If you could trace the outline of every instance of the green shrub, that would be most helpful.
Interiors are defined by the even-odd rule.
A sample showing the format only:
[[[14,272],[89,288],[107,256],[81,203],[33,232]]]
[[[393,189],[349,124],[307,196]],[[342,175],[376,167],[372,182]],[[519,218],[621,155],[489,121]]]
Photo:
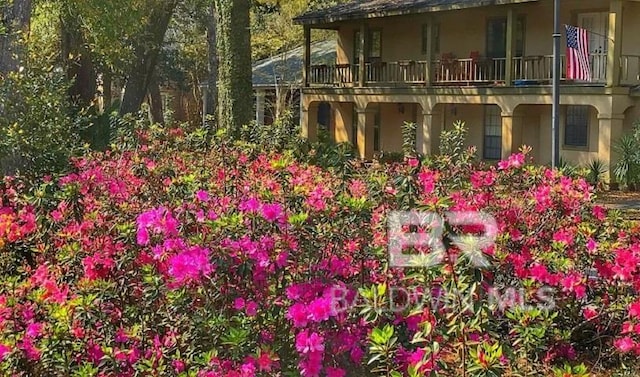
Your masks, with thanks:
[[[18,172],[34,175],[65,169],[69,157],[77,152],[81,144],[80,133],[82,127],[79,121],[71,120],[67,98],[68,83],[63,72],[50,67],[45,69],[28,69],[9,74],[4,79],[0,77],[0,174],[6,175]]]

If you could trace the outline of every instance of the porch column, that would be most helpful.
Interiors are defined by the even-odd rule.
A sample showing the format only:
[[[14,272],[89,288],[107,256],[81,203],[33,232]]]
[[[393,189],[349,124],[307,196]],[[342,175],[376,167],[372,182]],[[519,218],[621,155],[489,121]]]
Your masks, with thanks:
[[[356,109],[357,115],[357,142],[358,154],[361,159],[372,159],[374,151],[373,150],[373,129],[372,125],[368,125],[370,116],[368,116],[371,112],[366,109],[358,108]]]
[[[607,87],[613,87],[620,85],[621,58],[623,10],[622,0],[611,0],[610,5],[608,27],[608,41],[607,64]]]
[[[513,8],[509,8],[507,11],[506,42],[505,77],[505,86],[511,86],[513,81],[513,67],[514,47],[515,21]]]
[[[256,125],[261,126],[264,124],[265,106],[265,98],[266,96],[265,89],[259,88],[260,89],[256,89]]]
[[[317,141],[318,129],[317,119],[318,115],[318,103],[314,103],[305,107],[301,107],[301,119],[300,117],[301,125],[302,137],[312,142]]]
[[[308,25],[304,25],[304,33],[303,56],[303,87],[309,87],[310,75],[311,51],[311,27]]]
[[[622,135],[624,118],[624,114],[598,114],[599,127],[598,128],[598,158],[604,162],[608,167],[608,177],[604,177],[611,180],[615,166],[617,162],[617,157],[613,150],[613,145]]]
[[[512,154],[514,125],[514,118],[512,113],[503,113],[501,118],[502,122],[501,134],[502,142],[501,146],[502,152],[502,159],[506,159]]]
[[[426,37],[426,51],[425,80],[425,85],[430,86],[432,82],[433,74],[432,63],[434,59],[434,24],[433,26],[434,21],[433,16],[429,15],[426,20],[427,24]]]
[[[423,111],[422,116],[423,114],[422,122],[419,126],[417,131],[416,150],[420,153],[427,155],[432,155],[432,146],[431,133],[433,128],[434,122],[434,114],[429,111]]]
[[[367,37],[368,31],[367,24],[362,21],[360,29],[360,38],[359,42],[360,46],[359,59],[359,87],[364,87],[366,82],[366,69],[367,49],[368,35]]]

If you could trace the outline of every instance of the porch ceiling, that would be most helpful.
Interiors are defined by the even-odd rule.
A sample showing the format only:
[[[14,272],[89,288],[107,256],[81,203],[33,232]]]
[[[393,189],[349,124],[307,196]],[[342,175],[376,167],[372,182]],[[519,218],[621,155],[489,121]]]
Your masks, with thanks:
[[[340,21],[383,17],[432,12],[488,6],[518,3],[535,2],[540,0],[396,0],[392,1],[386,0],[355,0],[320,10],[311,11],[294,18],[294,22],[298,24],[315,25],[319,27],[328,26],[332,23]]]

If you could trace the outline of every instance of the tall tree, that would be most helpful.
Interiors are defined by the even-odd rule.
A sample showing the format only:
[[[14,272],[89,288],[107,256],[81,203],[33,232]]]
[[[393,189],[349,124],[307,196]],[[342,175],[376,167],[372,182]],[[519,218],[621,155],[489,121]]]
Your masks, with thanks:
[[[220,63],[218,68],[218,125],[230,131],[232,136],[238,136],[240,127],[251,122],[253,105],[250,26],[250,0],[215,0],[216,12],[218,16],[217,29],[217,50]]]
[[[148,0],[147,2],[150,7],[145,27],[142,33],[134,43],[134,48],[135,54],[133,64],[127,75],[127,80],[124,94],[119,113],[122,115],[137,112],[140,108],[148,92],[151,83],[161,50],[166,32],[174,12],[180,0]]]
[[[96,95],[97,87],[97,75],[89,48],[87,46],[83,32],[81,22],[81,18],[74,7],[68,2],[64,2],[62,6],[60,21],[61,29],[61,44],[62,60],[65,64],[68,78],[72,83],[69,89],[69,94],[71,101],[77,109],[87,107],[92,105]]]
[[[205,106],[207,114],[216,118],[217,107],[218,103],[218,92],[217,87],[219,63],[219,59],[217,49],[217,31],[218,17],[215,5],[211,3],[207,13],[206,21],[207,31],[208,59],[208,76],[207,80],[208,86],[208,91],[207,102]]]
[[[28,34],[31,16],[32,6],[31,0],[0,0],[0,74],[5,74],[10,71],[17,70],[23,51],[20,40],[24,35]]]

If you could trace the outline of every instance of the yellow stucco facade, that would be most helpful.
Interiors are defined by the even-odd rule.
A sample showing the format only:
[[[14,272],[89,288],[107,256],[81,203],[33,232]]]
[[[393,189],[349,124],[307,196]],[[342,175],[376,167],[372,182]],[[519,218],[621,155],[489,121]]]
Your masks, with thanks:
[[[303,133],[310,138],[315,137],[317,105],[322,102],[330,103],[332,111],[330,130],[334,141],[355,143],[362,158],[371,158],[376,151],[400,151],[402,146],[401,126],[406,120],[418,124],[417,149],[424,153],[437,153],[440,132],[459,120],[465,121],[469,129],[468,144],[476,146],[480,156],[490,159],[507,156],[524,145],[532,146],[534,159],[540,163],[549,163],[551,158],[551,88],[550,84],[553,22],[553,0],[541,0],[504,5],[482,6],[473,8],[342,21],[313,26],[338,30],[337,59],[335,67],[308,67],[308,85],[303,89],[302,110]],[[611,145],[640,118],[640,48],[640,0],[562,0],[561,23],[590,29],[591,82],[580,82],[563,79],[561,87],[560,143],[561,157],[576,164],[587,164],[596,158],[611,166],[616,162]],[[314,82],[314,69],[329,73],[333,81]],[[366,49],[356,48],[355,44],[363,41]],[[358,64],[364,58],[365,66]]]

